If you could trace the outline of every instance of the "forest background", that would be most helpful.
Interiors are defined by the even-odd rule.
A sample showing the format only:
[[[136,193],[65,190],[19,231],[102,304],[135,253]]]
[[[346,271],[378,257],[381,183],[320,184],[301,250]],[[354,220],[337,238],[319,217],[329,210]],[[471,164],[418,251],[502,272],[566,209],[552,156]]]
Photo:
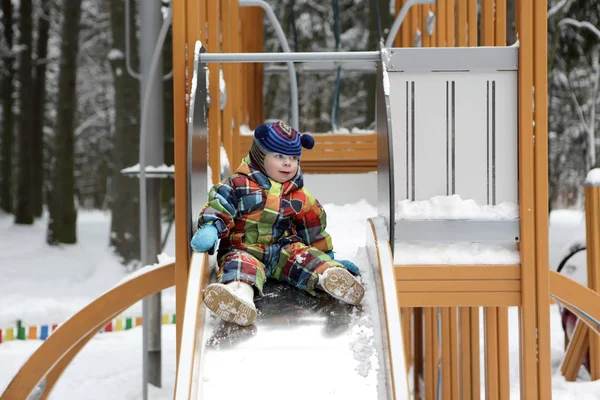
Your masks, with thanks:
[[[29,225],[48,212],[47,242],[56,245],[77,242],[76,220],[78,209],[101,209],[112,213],[110,245],[128,268],[139,267],[139,189],[136,181],[122,175],[120,170],[138,163],[139,145],[140,83],[127,72],[125,60],[125,0],[0,0],[0,212],[13,214],[15,223]],[[549,0],[548,25],[549,123],[549,202],[551,209],[581,207],[585,175],[590,169],[599,166],[597,160],[600,128],[596,122],[599,113],[600,49],[600,0]],[[393,21],[394,0],[268,0],[280,22],[293,51],[375,50],[380,36],[385,37]],[[300,129],[311,132],[351,131],[355,129],[374,129],[374,75],[344,71],[339,82],[339,113],[333,117],[336,72],[299,76]],[[267,74],[264,81],[264,119],[288,119],[289,90],[286,74]],[[164,80],[164,158],[167,165],[173,164],[173,94],[172,79]],[[136,0],[131,2],[131,65],[139,71]],[[173,189],[171,180],[162,180],[163,221],[171,221],[173,216]],[[281,49],[272,26],[265,20],[265,52],[277,52]],[[515,0],[507,0],[507,44],[515,43],[514,16]],[[163,50],[163,74],[171,72],[172,46],[170,31]],[[339,23],[340,35],[336,35],[335,23]]]

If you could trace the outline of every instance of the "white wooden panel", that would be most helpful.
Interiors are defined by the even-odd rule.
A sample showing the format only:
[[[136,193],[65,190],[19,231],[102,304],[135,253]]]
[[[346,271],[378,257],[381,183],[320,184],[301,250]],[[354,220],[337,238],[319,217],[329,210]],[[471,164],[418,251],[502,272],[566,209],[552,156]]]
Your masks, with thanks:
[[[434,73],[426,75],[414,75],[415,87],[415,107],[414,111],[415,119],[414,135],[415,139],[415,169],[414,173],[415,179],[415,200],[426,200],[434,196],[446,194],[446,121],[446,79],[442,76]]]
[[[510,72],[498,72],[494,74],[496,82],[496,202],[497,204],[504,202],[518,203],[518,134],[517,93],[517,74]]]
[[[486,74],[468,73],[470,74],[454,74],[448,77],[455,82],[455,193],[459,195],[464,199],[473,199],[479,204],[487,204],[487,159],[488,155],[487,150],[488,131],[487,122],[487,93]]]
[[[407,157],[407,113],[406,84],[405,75],[400,73],[389,73],[390,88],[392,88],[389,95],[392,125],[393,132],[388,133],[394,135],[393,144],[395,191],[396,201],[401,200],[409,199],[410,194],[408,190],[409,181],[407,180],[408,176],[407,162],[409,161]]]

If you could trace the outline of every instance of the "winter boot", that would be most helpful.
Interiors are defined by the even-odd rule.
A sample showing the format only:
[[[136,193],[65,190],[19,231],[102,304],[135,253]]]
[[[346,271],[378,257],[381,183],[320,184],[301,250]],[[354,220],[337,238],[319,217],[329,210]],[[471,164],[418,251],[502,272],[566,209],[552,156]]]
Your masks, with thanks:
[[[322,289],[333,297],[349,304],[356,305],[360,303],[364,295],[365,290],[361,283],[349,272],[345,269],[340,267],[332,267],[325,270],[319,278],[319,285]]]
[[[219,317],[227,321],[235,323],[242,326],[248,326],[254,323],[257,313],[253,300],[254,294],[254,290],[252,286],[244,282],[234,281],[226,284],[216,283],[208,285],[204,291],[204,295],[203,299],[206,307]]]

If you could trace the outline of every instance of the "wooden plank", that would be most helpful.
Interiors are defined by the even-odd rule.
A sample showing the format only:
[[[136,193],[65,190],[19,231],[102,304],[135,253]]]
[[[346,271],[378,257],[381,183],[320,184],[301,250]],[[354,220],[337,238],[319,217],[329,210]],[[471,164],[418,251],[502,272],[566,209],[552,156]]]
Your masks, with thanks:
[[[430,307],[426,307],[424,310],[424,314],[425,354],[425,360],[424,364],[425,370],[424,374],[425,390],[425,400],[435,400],[435,389],[437,385],[435,383],[435,371],[437,367],[437,343],[435,343],[433,333],[435,324],[434,313],[434,309]]]
[[[498,348],[497,309],[494,307],[486,307],[484,311],[485,321],[485,347],[486,395],[486,399],[493,400],[497,400],[499,392],[498,387],[499,376],[498,375]]]
[[[412,331],[412,308],[401,308],[402,326],[404,344],[405,358],[407,362],[407,372],[410,366],[413,362],[413,349],[412,342],[413,344]]]
[[[450,340],[451,362],[451,379],[452,383],[451,398],[453,400],[461,400],[460,395],[460,376],[459,337],[458,314],[458,309],[454,307],[449,308],[450,324]],[[443,333],[444,336],[447,333]]]
[[[481,28],[482,46],[494,46],[494,0],[481,0]]]
[[[519,265],[462,265],[458,266],[440,265],[395,265],[395,280],[429,280],[433,279],[440,280],[507,280],[520,279],[521,269]]]
[[[464,306],[521,306],[521,294],[517,292],[488,292],[484,293],[454,292],[439,292],[435,293],[427,292],[414,292],[409,296],[403,296],[399,302],[399,307],[424,307],[447,306],[457,307]]]
[[[229,90],[233,98],[227,100],[232,102],[233,116],[232,149],[232,156],[234,159],[229,160],[230,164],[234,165],[238,163],[241,157],[239,155],[240,131],[240,127],[243,121],[242,114],[242,101],[243,95],[242,76],[243,72],[241,62],[232,64],[232,81]],[[242,52],[240,26],[241,24],[239,12],[239,2],[236,0],[230,0],[231,4],[232,36],[232,47],[234,52]]]
[[[430,10],[430,6],[428,5],[422,5],[421,25],[422,27],[422,43],[423,47],[431,47],[431,37],[432,36],[427,33],[427,27],[426,23],[428,15]]]
[[[424,323],[423,308],[415,308],[413,311],[413,326],[414,354],[413,358],[414,362],[413,383],[415,398],[419,399],[424,396],[424,392],[422,391],[420,382],[425,373],[424,370],[424,336],[423,327]]]
[[[529,23],[533,26],[533,77],[535,112],[534,129],[530,122],[530,128],[534,130],[531,140],[535,139],[534,149],[535,183],[535,259],[536,311],[538,386],[537,398],[552,398],[552,368],[550,322],[549,281],[548,272],[549,254],[548,169],[548,106],[547,99],[548,93],[547,54],[547,0],[534,0],[532,15]],[[500,10],[506,20],[506,9],[505,5]],[[502,30],[504,38],[502,43],[506,43],[506,31]],[[521,31],[518,36],[521,40]],[[528,34],[524,31],[522,35]],[[505,20],[502,25],[506,25]]]
[[[573,382],[575,381],[581,366],[589,348],[589,339],[591,335],[591,330],[586,324],[578,320],[575,330],[567,348],[564,360],[561,366],[561,372],[566,381]]]
[[[233,77],[234,69],[234,64],[228,63],[222,65],[224,79],[226,88],[226,102],[225,107],[221,113],[221,127],[222,143],[230,163],[235,164],[233,149],[233,98],[237,96],[234,93]],[[235,0],[221,0],[219,3],[221,7],[220,14],[222,26],[221,32],[223,52],[228,53],[234,52],[233,43],[233,22],[231,16],[232,7],[231,3]]]
[[[508,308],[504,307],[497,308],[498,348],[498,375],[499,383],[498,381],[499,399],[502,400],[510,400],[510,382],[509,343],[509,329]]]
[[[478,21],[477,4],[477,0],[468,0],[468,9],[467,13],[468,25],[468,36],[467,38],[468,42],[468,46],[472,47],[474,46],[478,46]]]
[[[449,0],[446,4],[446,47],[455,47],[455,4],[454,0]]]
[[[535,219],[535,186],[534,173],[535,169],[533,151],[533,112],[532,108],[533,78],[533,2],[525,1],[518,1],[517,5],[519,17],[518,30],[518,35],[520,43],[518,80],[519,110],[519,202],[521,225],[521,240],[520,247],[522,270],[522,306],[520,310],[520,328],[521,336],[520,340],[521,358],[521,396],[523,400],[539,399],[537,344],[536,260],[535,247],[536,240]],[[490,0],[488,6],[492,7]]]
[[[220,181],[220,172],[221,126],[220,95],[220,63],[208,63],[209,75],[209,91],[211,102],[208,112],[209,152],[209,163],[212,173],[211,180],[216,183]],[[211,1],[207,2],[207,13],[208,29],[207,48],[208,52],[215,54],[220,52],[220,38],[219,3]]]
[[[496,292],[520,292],[520,280],[492,280],[488,281],[474,280],[468,280],[464,281],[460,280],[397,280],[396,285],[398,292],[408,293],[415,292],[485,292],[489,291]]]
[[[495,46],[506,46],[506,26],[507,0],[495,0]]]
[[[460,384],[461,390],[460,394],[462,399],[467,400],[471,399],[471,389],[472,385],[471,378],[471,349],[470,342],[471,336],[470,315],[469,308],[465,307],[460,307],[460,340],[459,344],[460,348],[460,358],[461,380]]]
[[[585,186],[586,227],[587,263],[587,268],[588,288],[596,292],[600,292],[600,194],[600,187],[596,186]],[[590,357],[590,373],[592,381],[600,379],[600,336],[596,335],[590,335],[589,339]]]
[[[442,339],[442,347],[441,351],[442,361],[442,399],[450,399],[452,394],[452,362],[451,341],[451,337],[450,333],[451,329],[450,312],[450,307],[444,307],[441,309]]]
[[[447,0],[438,0],[437,3],[436,27],[437,45],[439,47],[446,47],[446,6]]]
[[[456,30],[457,32],[456,43],[458,47],[463,47],[467,46],[467,32],[468,34],[467,15],[468,9],[467,4],[467,0],[457,0],[457,15]]]
[[[480,339],[480,331],[479,333],[480,322],[479,309],[476,307],[470,307],[470,324],[471,330],[470,337],[471,341],[470,345],[471,347],[470,351],[471,355],[471,371],[472,393],[471,399],[478,400],[481,398],[480,391]]]
[[[401,42],[400,47],[410,47],[412,46],[410,38],[410,11],[405,18],[405,22],[401,26],[401,36],[400,38]],[[401,8],[408,0],[396,1],[397,6],[396,11],[396,16],[397,16]]]

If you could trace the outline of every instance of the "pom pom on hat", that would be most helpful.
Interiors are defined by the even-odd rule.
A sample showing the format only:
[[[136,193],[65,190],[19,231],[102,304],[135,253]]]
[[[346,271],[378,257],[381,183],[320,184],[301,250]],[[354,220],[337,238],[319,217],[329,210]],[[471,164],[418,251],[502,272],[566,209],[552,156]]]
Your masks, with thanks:
[[[266,138],[269,132],[269,128],[265,125],[263,124],[261,124],[257,126],[254,131],[254,136],[259,139],[263,139]]]
[[[303,147],[307,149],[311,149],[314,147],[315,141],[314,143],[314,139],[311,135],[307,134],[302,134],[300,138],[300,139],[302,146]]]

